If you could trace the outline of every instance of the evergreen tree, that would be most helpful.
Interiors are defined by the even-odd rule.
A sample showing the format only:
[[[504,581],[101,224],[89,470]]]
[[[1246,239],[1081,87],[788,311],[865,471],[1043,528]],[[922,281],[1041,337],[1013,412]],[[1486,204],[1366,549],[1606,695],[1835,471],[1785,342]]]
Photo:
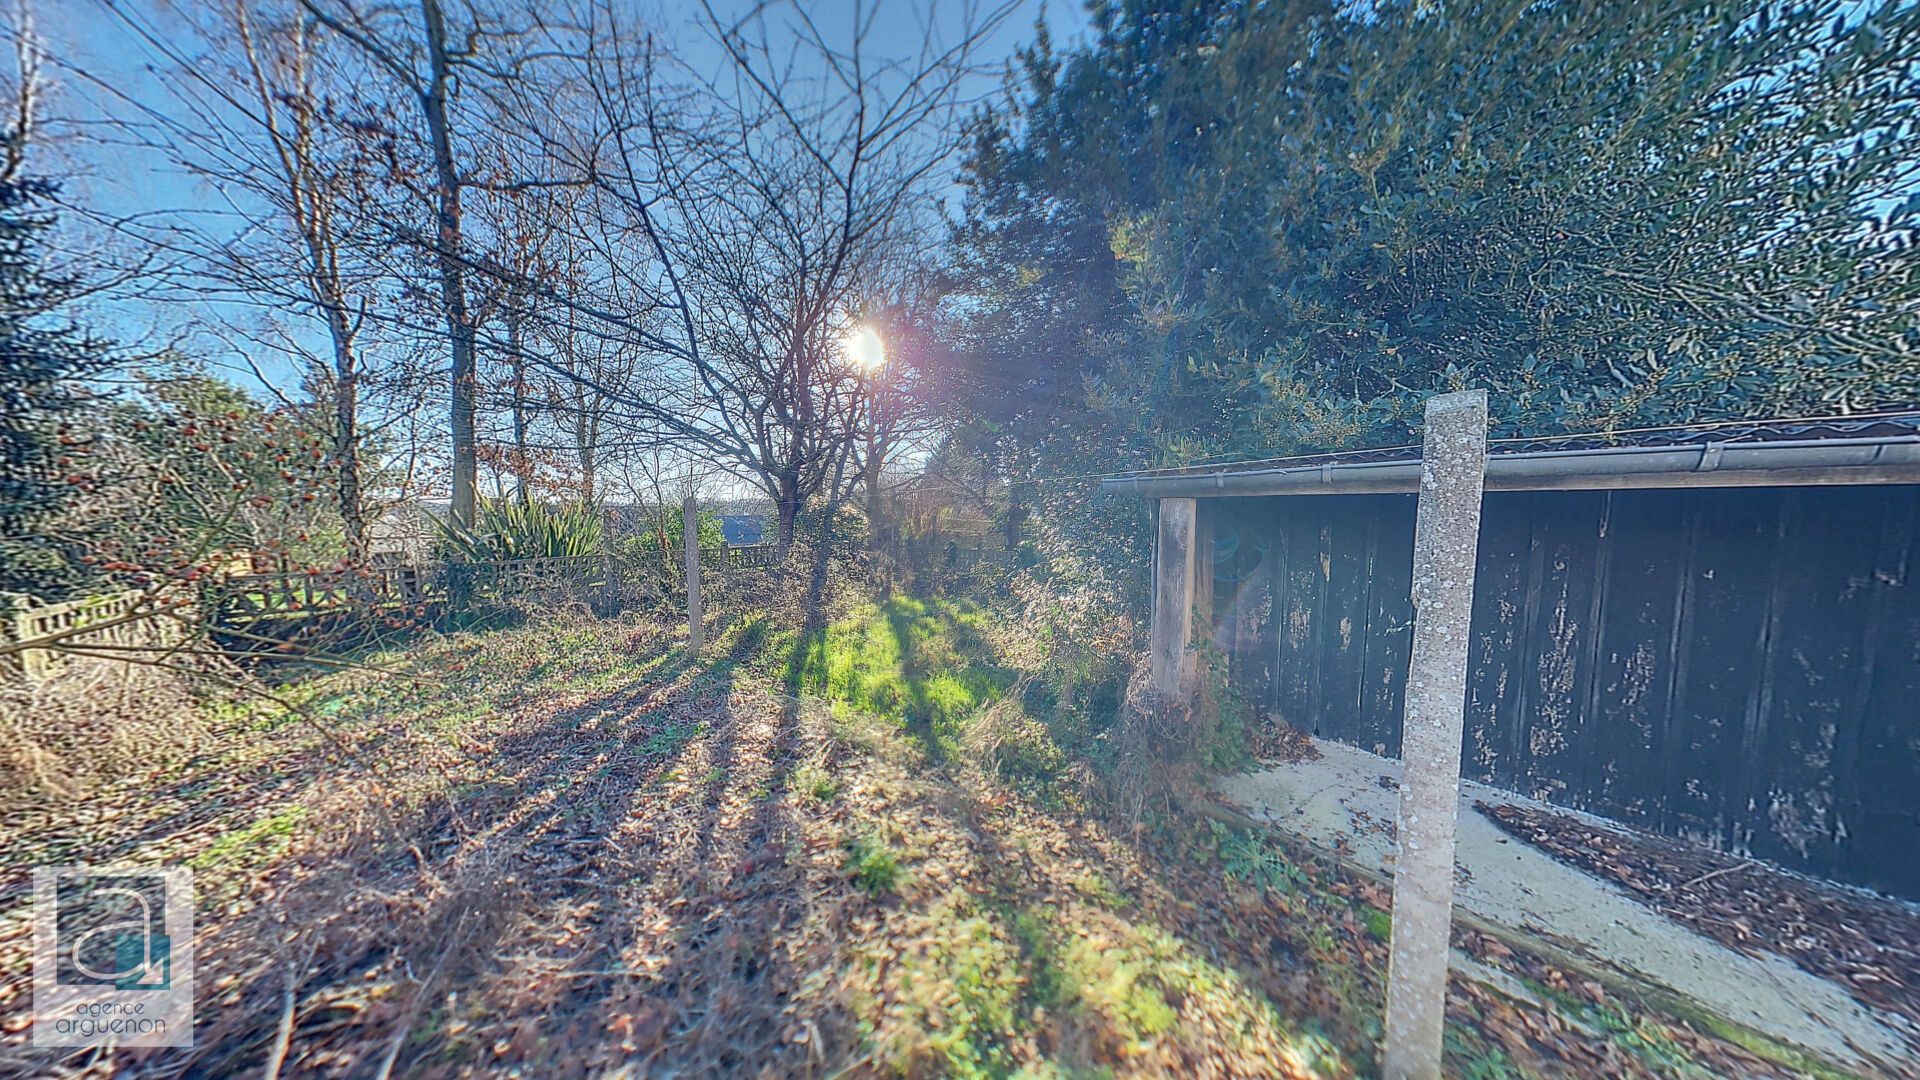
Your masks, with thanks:
[[[90,454],[86,411],[99,397],[93,382],[113,364],[107,344],[60,315],[75,290],[75,281],[46,270],[43,241],[55,219],[43,206],[57,191],[53,183],[33,178],[0,175],[0,591],[51,593],[62,591],[83,573],[63,544],[48,534],[48,527],[77,488],[68,482],[62,464]]]
[[[972,295],[958,306],[974,330],[975,410],[992,440],[1015,442],[1043,474],[1406,442],[1424,396],[1459,385],[1488,386],[1500,434],[1553,434],[1738,417],[1826,414],[1912,404],[1920,395],[1920,281],[1912,238],[1920,219],[1920,6],[1896,2],[1567,4],[1518,1],[1247,4],[1233,0],[1126,0],[1096,5],[1093,46],[1061,57],[1036,48],[1020,95],[978,124],[959,259]]]

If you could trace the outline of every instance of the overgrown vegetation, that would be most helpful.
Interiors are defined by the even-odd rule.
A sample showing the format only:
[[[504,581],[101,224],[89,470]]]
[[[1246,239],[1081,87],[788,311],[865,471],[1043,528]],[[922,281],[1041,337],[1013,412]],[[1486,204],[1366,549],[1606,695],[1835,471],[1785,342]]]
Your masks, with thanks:
[[[62,318],[80,283],[47,267],[44,249],[54,220],[50,210],[59,187],[49,180],[21,175],[21,154],[26,133],[11,125],[0,134],[0,265],[0,417],[0,537],[0,591],[58,592],[90,576],[81,562],[84,536],[46,536],[48,526],[77,492],[68,479],[74,459],[90,453],[84,434],[75,430],[99,395],[93,384],[115,361],[108,344]]]
[[[48,245],[56,188],[23,173],[45,49],[20,17],[0,161],[0,587],[48,595],[126,588],[221,607],[211,581],[273,567],[298,577],[260,621],[74,670],[60,682],[0,689],[7,897],[32,863],[119,860],[194,867],[202,890],[209,1023],[186,1054],[92,1058],[78,1067],[170,1076],[512,1072],[1019,1076],[1362,1075],[1376,1066],[1387,897],[1194,800],[1264,721],[1203,656],[1188,694],[1155,693],[1135,671],[1151,563],[1148,505],[1091,494],[1102,472],[1406,442],[1420,403],[1437,390],[1490,388],[1498,436],[1627,432],[1644,425],[1907,406],[1920,396],[1920,276],[1913,273],[1920,4],[1711,3],[1095,1],[1088,42],[1058,51],[1042,25],[1007,98],[967,114],[994,16],[913,63],[849,53],[797,2],[702,8],[702,34],[724,46],[717,76],[615,2],[568,31],[517,1],[358,7],[348,0],[252,0],[225,5],[103,5],[121,43],[162,75],[137,86],[63,56],[99,150],[154,152],[226,208],[87,208],[134,256],[107,272],[102,297],[144,304],[180,286],[247,365],[278,349],[296,370],[242,390],[171,354],[151,360],[125,395],[102,393],[114,350],[69,320],[87,289]],[[1734,1034],[1698,1031],[1469,936],[1457,944],[1512,977],[1454,995],[1449,1060],[1462,1076],[1783,1074]],[[753,582],[708,581],[714,635],[702,651],[608,577],[525,598],[464,565],[434,595],[387,561],[424,555],[382,512],[433,518],[451,563],[609,554],[647,563],[655,593],[680,585],[683,520],[664,492],[726,484],[763,495],[779,564]],[[352,655],[222,675],[199,699],[158,673],[200,653],[293,659],[271,620],[309,620],[315,592],[367,609]],[[914,521],[966,526],[1020,552],[989,598],[940,594],[986,574],[903,577],[894,560]],[[0,1046],[23,1073],[61,1066],[24,1046],[24,981],[0,984]],[[10,980],[26,945],[17,905],[0,932]],[[962,157],[959,228],[939,205]],[[180,736],[150,751],[142,709]],[[448,511],[420,484],[444,465]],[[721,520],[705,510],[695,539],[716,547]]]
[[[645,618],[538,620],[503,630],[429,638],[279,688],[282,705],[250,698],[206,714],[218,737],[207,754],[108,786],[83,805],[141,843],[109,852],[119,859],[192,864],[200,873],[203,979],[221,1001],[191,1060],[203,1076],[252,1075],[283,1006],[282,963],[303,962],[288,1063],[363,1058],[400,1039],[399,1065],[420,1071],[530,1067],[561,1052],[592,1070],[638,1055],[684,1073],[843,1068],[851,1075],[1142,1076],[1208,1072],[1287,1077],[1364,1075],[1373,1065],[1384,963],[1383,894],[1283,851],[1254,832],[1166,818],[1144,833],[1091,793],[1086,771],[1110,732],[1053,703],[1060,686],[1005,645],[1010,626],[977,602],[897,597],[842,609],[808,636],[751,617],[726,620],[704,658],[690,657],[671,628]],[[1597,1060],[1604,1075],[1786,1074],[1724,1042],[1609,999],[1551,1006],[1591,1011],[1592,1036],[1568,1031],[1544,1008],[1470,985],[1458,995],[1450,1057],[1463,1074],[1549,1077]],[[72,855],[78,818],[44,807],[5,840],[9,868]],[[982,758],[980,732],[1016,701],[1027,748]],[[415,1018],[370,1004],[414,995],[424,970],[448,1005]],[[18,1008],[25,985],[0,986],[0,1008]]]
[[[1920,397],[1920,276],[1913,273],[1920,101],[1912,71],[1920,8],[1898,3],[1441,3],[1400,0],[1366,4],[1115,1],[1093,5],[1093,40],[1061,48],[1041,30],[1010,97],[971,128],[965,223],[955,233],[951,332],[967,370],[951,441],[929,471],[991,490],[996,517],[1024,523],[1044,557],[1028,599],[1074,635],[1092,640],[1146,611],[1149,523],[1140,501],[1096,496],[1089,478],[1124,470],[1414,443],[1421,402],[1435,391],[1487,387],[1496,437],[1631,430],[1653,425],[1910,408]]]
[[[477,501],[475,520],[470,528],[448,518],[435,517],[433,521],[446,547],[459,558],[470,561],[580,556],[602,553],[602,517],[590,506],[578,504],[550,505],[537,501],[508,498],[482,498]]]
[[[977,340],[984,441],[1015,469],[1044,472],[1402,443],[1425,395],[1451,387],[1489,387],[1499,434],[1532,434],[1909,405],[1919,393],[1910,229],[1920,217],[1909,145],[1920,129],[1911,71],[1920,15],[1911,5],[1708,3],[1545,5],[1513,0],[1477,4],[1119,2],[1098,5],[1092,44],[1058,52],[1044,36],[1025,58],[1022,96],[976,125],[961,259],[972,300],[962,332]]]
[[[968,723],[983,706],[1001,697],[1014,682],[1013,673],[997,664],[987,637],[990,618],[984,608],[963,601],[896,596],[801,637],[793,647],[788,679],[798,691],[899,723],[936,760],[959,753]]]

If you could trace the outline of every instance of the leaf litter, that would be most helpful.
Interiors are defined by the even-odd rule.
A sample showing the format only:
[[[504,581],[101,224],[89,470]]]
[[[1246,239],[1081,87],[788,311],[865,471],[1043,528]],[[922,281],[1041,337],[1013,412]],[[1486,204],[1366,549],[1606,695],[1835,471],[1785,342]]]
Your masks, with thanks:
[[[349,671],[317,681],[356,754],[345,761],[297,728],[249,715],[226,732],[227,750],[6,832],[7,905],[0,928],[0,1075],[417,1076],[1357,1076],[1373,1069],[1385,966],[1382,890],[1302,859],[1256,880],[1233,874],[1210,822],[1145,831],[1110,822],[1083,801],[1034,799],[978,769],[937,761],[895,724],[819,698],[793,696],[758,635],[726,634],[706,659],[693,663],[657,623],[557,623],[429,641],[410,660],[430,680],[398,684]],[[200,860],[198,1028],[192,1050],[52,1053],[27,1047],[23,867],[53,857],[159,863]],[[1672,1019],[1638,1015],[1489,939],[1468,949],[1566,989],[1554,1003],[1457,978],[1450,1004],[1449,1070],[1476,1076],[1792,1075]],[[223,837],[297,811],[284,844],[237,852]]]

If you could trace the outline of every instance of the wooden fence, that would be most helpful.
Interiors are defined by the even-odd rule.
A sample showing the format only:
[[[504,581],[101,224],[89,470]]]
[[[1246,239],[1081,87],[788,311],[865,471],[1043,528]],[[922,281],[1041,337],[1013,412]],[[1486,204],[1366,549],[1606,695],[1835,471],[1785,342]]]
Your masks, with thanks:
[[[45,605],[23,605],[0,611],[0,639],[12,644],[53,638],[68,646],[165,647],[180,641],[179,623],[153,609],[154,598],[145,592],[128,591]],[[53,649],[29,648],[0,656],[0,673],[36,682],[50,678],[66,668],[68,654]]]
[[[227,577],[208,587],[205,605],[215,623],[230,625],[355,610],[375,611],[452,603],[460,607],[478,600],[579,596],[599,599],[614,607],[636,595],[653,595],[658,582],[671,576],[674,568],[655,562],[594,553],[590,555],[381,567],[363,570],[265,573]],[[773,545],[724,546],[706,551],[703,561],[729,572],[765,572],[774,562]]]
[[[592,555],[420,565],[396,565],[347,570],[291,571],[229,575],[211,581],[200,590],[199,611],[210,626],[239,630],[258,623],[332,616],[361,616],[405,609],[458,607],[517,598],[539,601],[576,596],[613,610],[634,599],[654,596],[672,568],[603,554]],[[180,622],[152,611],[142,616],[139,605],[153,601],[147,593],[131,591],[43,605],[21,600],[10,608],[0,596],[0,641],[13,644],[51,638],[77,646],[167,646],[181,640]],[[28,648],[0,655],[0,675],[41,682],[64,669],[67,655],[55,648]],[[726,573],[763,573],[775,564],[773,544],[709,548],[702,559]],[[72,633],[96,624],[99,630]]]
[[[204,606],[216,623],[234,624],[356,607],[375,609],[442,599],[445,587],[438,581],[439,571],[426,567],[403,565],[347,571],[290,571],[236,575],[218,579],[204,589]]]
[[[925,539],[906,539],[901,544],[901,560],[908,569],[921,573],[936,573],[966,574],[1011,571],[1019,565],[1019,551],[990,545],[985,538],[967,537],[968,543],[934,537]]]
[[[758,570],[768,569],[774,564],[776,557],[776,545],[764,543],[755,545],[732,545],[722,544],[720,548],[720,561],[723,568],[729,570],[753,569]]]

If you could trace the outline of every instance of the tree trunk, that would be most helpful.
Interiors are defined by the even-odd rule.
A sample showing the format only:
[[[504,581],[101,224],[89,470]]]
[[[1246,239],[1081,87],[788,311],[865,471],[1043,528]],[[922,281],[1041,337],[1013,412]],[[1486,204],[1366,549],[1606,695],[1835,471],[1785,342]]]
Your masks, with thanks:
[[[800,503],[797,477],[788,474],[780,476],[776,500],[778,554],[784,558],[795,537]]]
[[[438,231],[436,252],[444,308],[451,346],[450,390],[451,480],[451,515],[458,524],[470,527],[475,519],[477,460],[475,433],[477,382],[474,327],[469,316],[462,263],[461,184],[453,159],[446,98],[449,78],[445,18],[439,0],[420,0],[431,76],[420,100],[428,127],[436,177]]]
[[[357,374],[350,368],[336,377],[334,420],[334,451],[338,505],[342,520],[347,562],[352,566],[365,567],[370,558],[368,530],[363,503],[363,493],[358,458],[357,401]]]
[[[1004,522],[1004,541],[1006,550],[1015,550],[1020,546],[1024,522],[1029,514],[1029,510],[1020,494],[1019,486],[1014,484],[1009,493],[1009,503]]]
[[[866,458],[862,465],[862,483],[865,489],[866,509],[868,520],[870,547],[876,552],[885,551],[888,543],[886,519],[881,489],[882,454],[877,446],[869,446]]]
[[[830,566],[831,549],[828,536],[823,535],[813,551],[804,614],[806,628],[810,630],[824,627],[826,622],[825,598]],[[844,473],[848,455],[843,453],[837,455],[833,477],[828,489],[828,500],[826,508],[826,519],[830,524],[838,513],[841,495],[841,481]]]
[[[516,485],[516,498],[523,507],[530,503],[529,473],[531,464],[527,441],[527,388],[525,359],[521,352],[522,337],[518,296],[510,296],[506,314],[508,346],[511,369],[511,392],[512,432],[514,443],[513,467]]]
[[[596,412],[590,412],[587,406],[585,394],[579,394],[575,421],[575,430],[578,463],[581,475],[581,498],[588,507],[597,505],[597,482],[599,419]]]
[[[342,520],[347,562],[356,567],[365,566],[369,559],[368,527],[365,518],[363,483],[358,460],[359,438],[357,410],[358,382],[358,364],[354,349],[354,330],[347,317],[343,300],[335,283],[330,281],[324,292],[327,323],[333,347],[333,456],[337,505]],[[326,266],[315,248],[316,265]]]

